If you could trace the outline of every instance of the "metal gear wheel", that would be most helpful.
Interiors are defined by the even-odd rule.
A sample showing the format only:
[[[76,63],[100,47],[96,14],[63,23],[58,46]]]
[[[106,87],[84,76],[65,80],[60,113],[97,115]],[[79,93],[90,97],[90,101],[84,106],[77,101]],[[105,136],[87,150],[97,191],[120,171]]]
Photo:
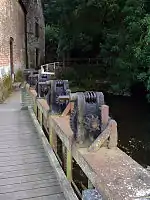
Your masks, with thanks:
[[[86,116],[85,115],[84,123],[85,129],[89,131],[90,132],[100,131],[100,121],[98,116],[96,115],[90,114]]]

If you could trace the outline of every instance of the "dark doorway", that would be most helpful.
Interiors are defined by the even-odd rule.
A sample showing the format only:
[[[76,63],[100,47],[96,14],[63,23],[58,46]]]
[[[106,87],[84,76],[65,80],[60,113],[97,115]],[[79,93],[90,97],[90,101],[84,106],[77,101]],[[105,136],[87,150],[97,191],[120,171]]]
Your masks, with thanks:
[[[11,36],[10,39],[10,63],[11,77],[14,73],[14,68],[13,55],[13,44],[14,40]]]

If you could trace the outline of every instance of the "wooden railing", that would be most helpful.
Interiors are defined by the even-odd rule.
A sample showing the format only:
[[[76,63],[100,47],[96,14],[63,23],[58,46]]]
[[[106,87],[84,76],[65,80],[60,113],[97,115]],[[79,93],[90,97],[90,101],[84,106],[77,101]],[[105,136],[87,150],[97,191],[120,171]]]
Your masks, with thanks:
[[[69,117],[68,112],[71,107],[71,103],[70,105],[61,116],[53,116],[49,114],[49,107],[44,99],[37,99],[35,90],[31,88],[26,84],[22,89],[22,98],[23,106],[31,105],[38,120],[41,126],[45,132],[48,137],[49,142],[59,161],[65,173],[67,178],[72,186],[75,190],[79,198],[82,198],[82,191],[88,188],[93,188],[101,194],[103,200],[107,199],[112,200],[131,200],[146,199],[147,196],[150,195],[150,173],[122,151],[116,146],[117,136],[117,126],[116,121],[112,120],[101,138],[91,149],[87,148],[79,148],[74,140],[73,133],[70,127],[69,122]],[[106,134],[109,138],[109,145],[106,146],[102,145],[102,140],[105,140]],[[107,117],[104,112],[104,121],[106,117]],[[78,183],[82,181],[82,184]],[[82,173],[82,176],[79,174]]]

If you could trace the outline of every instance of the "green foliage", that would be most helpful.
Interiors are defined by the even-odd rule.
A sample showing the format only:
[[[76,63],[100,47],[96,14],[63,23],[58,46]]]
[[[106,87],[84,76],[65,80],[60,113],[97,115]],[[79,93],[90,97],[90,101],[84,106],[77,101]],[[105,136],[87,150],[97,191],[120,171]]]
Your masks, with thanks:
[[[70,55],[72,57],[92,57],[101,58],[101,63],[98,67],[94,66],[92,70],[87,66],[80,66],[78,71],[77,65],[68,77],[73,78],[76,83],[89,87],[93,87],[89,80],[93,81],[98,79],[110,81],[110,87],[109,89],[116,93],[117,92],[122,94],[128,92],[133,84],[139,81],[144,83],[148,91],[150,91],[150,6],[150,2],[143,0],[103,0],[99,1],[95,0],[71,0],[44,0],[44,10],[46,22],[46,43],[50,48],[54,48],[61,59],[66,55]]]
[[[5,76],[4,78],[0,80],[0,103],[1,103],[9,96],[12,91],[12,80],[10,76]]]
[[[24,77],[23,76],[23,71],[20,69],[16,71],[18,72],[15,73],[15,82],[21,82],[22,84],[23,80]]]
[[[46,25],[45,30],[45,37],[46,43],[52,43],[50,44],[54,43],[52,44],[58,44],[59,32],[59,28],[55,26],[51,25]]]
[[[9,93],[10,92],[12,91],[12,80],[10,76],[5,76],[3,79],[2,84],[3,82],[3,87],[7,89]]]

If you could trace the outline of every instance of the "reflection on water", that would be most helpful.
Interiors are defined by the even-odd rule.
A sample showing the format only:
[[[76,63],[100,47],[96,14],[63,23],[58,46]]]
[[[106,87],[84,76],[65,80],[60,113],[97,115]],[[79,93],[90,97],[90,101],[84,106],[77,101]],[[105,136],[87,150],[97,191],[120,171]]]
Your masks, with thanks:
[[[105,100],[107,105],[109,105],[110,109],[110,115],[117,121],[118,127],[119,144],[118,145],[121,149],[129,155],[135,160],[139,163],[144,166],[150,165],[150,112],[150,107],[145,101],[138,98],[125,97],[113,96],[106,94],[105,95]]]

